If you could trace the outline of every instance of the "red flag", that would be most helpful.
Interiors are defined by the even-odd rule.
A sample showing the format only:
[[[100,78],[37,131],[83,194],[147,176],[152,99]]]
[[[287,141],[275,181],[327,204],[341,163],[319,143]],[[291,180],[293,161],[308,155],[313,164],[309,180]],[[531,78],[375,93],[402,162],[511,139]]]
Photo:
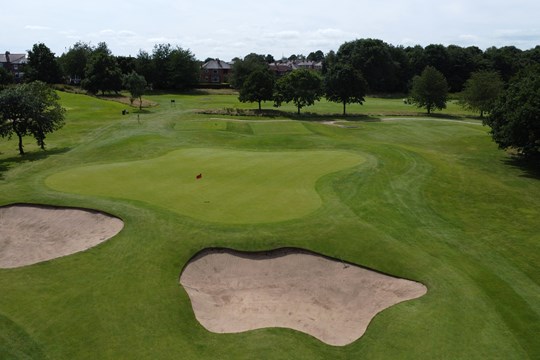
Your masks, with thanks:
[[[196,179],[202,179],[202,174],[198,174],[196,177]]]

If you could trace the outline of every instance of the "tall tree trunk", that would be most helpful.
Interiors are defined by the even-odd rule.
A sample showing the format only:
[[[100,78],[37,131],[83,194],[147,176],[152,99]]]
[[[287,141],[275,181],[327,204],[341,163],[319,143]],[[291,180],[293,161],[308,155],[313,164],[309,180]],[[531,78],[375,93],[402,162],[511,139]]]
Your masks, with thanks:
[[[261,111],[261,99],[260,101],[259,99],[258,104],[259,111]]]
[[[300,113],[301,107],[299,106],[297,106],[297,114],[300,115]]]
[[[18,145],[20,155],[24,155],[23,144],[22,138],[22,134],[18,133],[17,134],[19,140]]]
[[[346,101],[343,101],[343,116],[346,116]]]

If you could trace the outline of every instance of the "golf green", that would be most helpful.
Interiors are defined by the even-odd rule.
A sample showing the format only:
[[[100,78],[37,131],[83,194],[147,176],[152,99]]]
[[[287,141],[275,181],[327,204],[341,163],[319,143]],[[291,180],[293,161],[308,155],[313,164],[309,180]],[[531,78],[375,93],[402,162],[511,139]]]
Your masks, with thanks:
[[[46,184],[56,190],[87,195],[110,197],[142,201],[164,207],[181,214],[205,221],[227,223],[255,223],[284,221],[305,216],[320,207],[322,203],[315,186],[317,180],[322,176],[359,165],[365,160],[361,155],[346,151],[303,151],[269,152],[241,151],[211,148],[198,148],[177,150],[160,157],[148,160],[94,165],[74,168],[54,174],[46,179]]]

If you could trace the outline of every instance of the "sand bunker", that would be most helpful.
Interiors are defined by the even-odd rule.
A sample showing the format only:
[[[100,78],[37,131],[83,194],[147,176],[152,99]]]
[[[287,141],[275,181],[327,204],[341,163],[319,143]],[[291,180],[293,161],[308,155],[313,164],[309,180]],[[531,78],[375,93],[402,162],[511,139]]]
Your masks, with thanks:
[[[268,252],[248,253],[224,249],[207,249],[198,254],[188,263],[179,279],[190,297],[196,318],[207,330],[218,333],[234,333],[269,327],[286,327],[307,333],[328,344],[338,346],[346,345],[360,338],[375,315],[386,308],[403,301],[418,298],[427,292],[426,287],[419,283],[389,276],[299,249],[281,249]]]
[[[117,234],[123,227],[122,220],[100,212],[80,209],[32,205],[11,205],[0,208],[0,268],[13,268],[32,264],[68,255],[88,249],[105,241]]]

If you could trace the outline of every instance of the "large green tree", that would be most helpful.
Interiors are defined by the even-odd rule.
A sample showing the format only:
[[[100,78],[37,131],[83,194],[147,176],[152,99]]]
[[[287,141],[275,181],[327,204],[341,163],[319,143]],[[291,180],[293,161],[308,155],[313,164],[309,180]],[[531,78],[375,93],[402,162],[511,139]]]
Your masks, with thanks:
[[[232,66],[232,73],[230,78],[230,82],[233,87],[240,90],[249,76],[256,71],[260,71],[268,69],[268,64],[267,64],[265,56],[252,53],[241,59],[237,59]]]
[[[103,93],[112,91],[119,92],[122,86],[122,74],[116,59],[112,54],[105,43],[100,43],[91,56],[85,70],[85,78],[82,82],[82,87],[91,93],[96,94],[100,91]]]
[[[74,82],[78,82],[85,78],[85,72],[88,61],[94,50],[91,45],[83,42],[77,42],[66,52],[61,55],[59,59],[59,62],[62,68],[63,72],[70,80]]]
[[[470,78],[466,81],[460,102],[464,107],[471,110],[480,112],[480,117],[483,117],[484,113],[489,111],[493,108],[495,100],[496,100],[504,89],[504,84],[499,74],[493,71],[480,71],[472,74]]]
[[[516,149],[519,154],[525,157],[531,158],[540,159],[540,66],[536,65],[528,68],[524,71],[515,79],[510,84],[508,88],[497,100],[490,114],[484,121],[485,124],[491,127],[491,135],[500,148],[506,149],[511,148]]]
[[[264,101],[272,100],[275,80],[274,76],[268,69],[264,70],[260,69],[253,72],[248,76],[239,92],[239,100],[242,102],[257,102],[259,110],[261,110],[261,102]]]
[[[46,135],[55,131],[63,126],[65,110],[59,105],[59,97],[54,90],[41,81],[34,82],[10,87],[0,92],[0,136],[10,138],[14,133],[18,138],[18,146],[20,155],[24,155],[22,138],[27,135],[32,135],[36,140],[38,145],[45,150],[45,141]]]
[[[351,66],[338,63],[328,69],[324,77],[324,90],[326,98],[330,101],[343,104],[343,115],[346,115],[346,104],[356,103],[363,104],[368,85],[360,71],[356,70]]]
[[[359,39],[354,41],[345,43],[341,45],[337,53],[337,60],[342,63],[347,64],[360,71],[364,76],[368,84],[371,91],[378,92],[390,92],[398,90],[402,87],[399,83],[399,65],[392,56],[392,52],[389,45],[381,40],[375,39]]]
[[[321,76],[316,72],[305,69],[299,69],[286,74],[277,81],[274,94],[274,98],[275,106],[279,106],[284,102],[286,103],[293,102],[297,109],[298,115],[300,112],[303,107],[312,105],[321,98],[323,94],[322,81]]]
[[[174,47],[169,44],[156,44],[151,55],[143,51],[139,53],[134,64],[137,73],[143,75],[153,88],[160,89],[173,89],[182,90],[192,88],[197,84],[199,73],[199,65],[191,51],[183,49],[180,47]]]
[[[171,51],[169,62],[169,67],[170,71],[168,77],[169,84],[168,88],[171,89],[184,90],[192,88],[198,83],[200,67],[195,57],[191,51],[180,47],[176,47]]]
[[[33,44],[32,50],[28,50],[28,61],[25,70],[25,80],[29,82],[34,81],[40,81],[51,84],[61,82],[61,71],[60,66],[53,52],[43,43]]]
[[[443,74],[433,67],[427,66],[424,70],[421,75],[414,77],[413,80],[410,96],[412,103],[421,108],[426,108],[428,115],[435,109],[441,110],[445,108],[448,95],[448,84]]]

